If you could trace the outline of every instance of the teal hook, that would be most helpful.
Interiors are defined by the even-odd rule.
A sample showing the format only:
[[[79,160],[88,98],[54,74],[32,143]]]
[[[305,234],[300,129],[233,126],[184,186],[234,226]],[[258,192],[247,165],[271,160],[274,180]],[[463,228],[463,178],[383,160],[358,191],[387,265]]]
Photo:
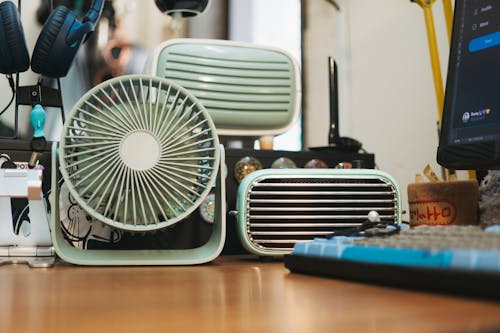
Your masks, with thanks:
[[[44,127],[46,118],[46,112],[43,107],[39,104],[36,104],[33,108],[30,115],[30,120],[34,130],[34,134],[33,136],[34,138],[38,138],[45,137],[44,131]]]

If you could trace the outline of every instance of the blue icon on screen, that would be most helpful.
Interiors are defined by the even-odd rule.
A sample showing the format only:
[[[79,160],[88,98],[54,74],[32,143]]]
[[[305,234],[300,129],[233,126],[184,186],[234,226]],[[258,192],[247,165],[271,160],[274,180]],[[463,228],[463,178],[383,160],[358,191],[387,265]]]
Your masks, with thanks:
[[[469,50],[470,52],[474,52],[500,45],[500,31],[499,31],[479,37],[472,39],[469,44]]]

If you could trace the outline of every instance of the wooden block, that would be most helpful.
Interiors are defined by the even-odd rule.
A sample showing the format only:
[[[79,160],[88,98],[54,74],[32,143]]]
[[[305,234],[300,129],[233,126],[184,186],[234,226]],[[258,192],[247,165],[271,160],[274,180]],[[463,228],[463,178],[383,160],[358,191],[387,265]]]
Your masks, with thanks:
[[[477,224],[478,204],[478,184],[476,180],[462,180],[458,181],[421,183],[408,184],[408,195],[410,214],[410,224],[413,226],[424,224],[433,225],[448,225],[453,224],[460,225]]]

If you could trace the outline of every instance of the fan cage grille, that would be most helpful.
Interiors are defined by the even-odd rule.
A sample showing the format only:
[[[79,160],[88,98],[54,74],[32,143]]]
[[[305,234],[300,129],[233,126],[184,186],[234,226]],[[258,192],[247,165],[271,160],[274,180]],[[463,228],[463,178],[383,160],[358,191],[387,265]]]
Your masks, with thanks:
[[[137,75],[129,75],[110,80],[95,87],[82,97],[76,105],[65,123],[59,149],[61,170],[64,179],[76,201],[92,216],[105,223],[118,228],[133,231],[145,231],[163,228],[184,219],[198,206],[214,185],[219,165],[219,143],[212,120],[203,106],[195,97],[182,87],[166,79]]]

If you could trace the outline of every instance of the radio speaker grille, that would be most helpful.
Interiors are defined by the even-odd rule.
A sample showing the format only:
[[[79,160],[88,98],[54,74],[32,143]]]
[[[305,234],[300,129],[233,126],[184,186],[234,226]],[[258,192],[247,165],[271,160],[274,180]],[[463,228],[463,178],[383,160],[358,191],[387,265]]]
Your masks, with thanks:
[[[400,206],[399,191],[395,182],[385,174],[375,170],[364,170],[365,174],[359,170],[329,170],[330,174],[316,170],[289,170],[265,170],[257,175],[251,174],[243,186],[246,193],[240,193],[238,199],[242,198],[245,202],[240,208],[245,212],[239,216],[240,235],[250,250],[260,255],[271,254],[283,254],[291,251],[296,242],[309,241],[316,237],[326,236],[339,229],[358,226],[365,221],[370,210],[378,212],[382,221],[389,223],[400,223]]]
[[[252,136],[280,134],[288,129],[298,117],[300,98],[300,75],[298,65],[294,59],[282,50],[245,43],[231,41],[184,39],[174,39],[161,44],[155,49],[153,57],[148,62],[147,71],[154,75],[172,80],[185,88],[200,100],[211,116],[220,135],[239,135]]]

